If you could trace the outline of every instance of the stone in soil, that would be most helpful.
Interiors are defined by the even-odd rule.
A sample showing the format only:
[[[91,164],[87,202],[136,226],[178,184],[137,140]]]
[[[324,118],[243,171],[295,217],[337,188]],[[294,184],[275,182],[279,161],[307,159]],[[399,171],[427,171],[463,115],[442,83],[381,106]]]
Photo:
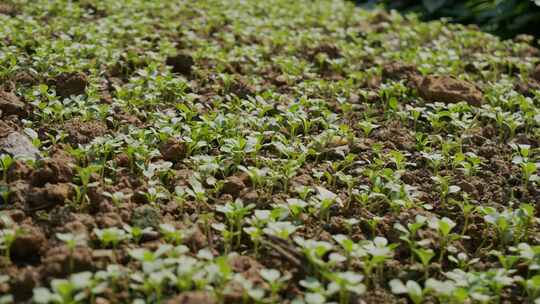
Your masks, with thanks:
[[[161,217],[159,213],[155,208],[148,206],[141,206],[136,208],[133,212],[131,220],[131,224],[136,227],[144,228],[148,227],[157,228],[161,221]]]
[[[25,135],[19,132],[13,132],[4,138],[0,139],[0,151],[11,155],[16,158],[40,159],[40,153],[38,149],[34,146],[29,138]]]
[[[462,101],[466,101],[469,105],[478,106],[483,102],[483,94],[476,86],[466,81],[456,79],[452,77],[446,76],[431,75],[423,78],[418,89],[420,96],[429,102],[456,103]]]

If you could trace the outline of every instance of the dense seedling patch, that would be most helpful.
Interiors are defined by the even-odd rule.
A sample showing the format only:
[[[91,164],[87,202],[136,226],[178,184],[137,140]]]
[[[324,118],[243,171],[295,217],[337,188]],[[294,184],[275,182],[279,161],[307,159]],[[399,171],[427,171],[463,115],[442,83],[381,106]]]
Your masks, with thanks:
[[[0,5],[0,303],[364,303],[458,303],[535,302],[540,296],[539,201],[540,76],[539,51],[526,43],[505,40],[458,25],[419,22],[415,17],[380,11],[364,11],[342,1],[171,1],[14,1]]]

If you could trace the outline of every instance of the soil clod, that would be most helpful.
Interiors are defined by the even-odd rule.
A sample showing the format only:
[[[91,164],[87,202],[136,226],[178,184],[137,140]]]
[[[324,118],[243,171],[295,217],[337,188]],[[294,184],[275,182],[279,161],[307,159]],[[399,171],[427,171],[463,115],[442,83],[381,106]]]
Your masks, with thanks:
[[[3,115],[15,115],[22,116],[26,114],[25,107],[25,103],[21,101],[19,97],[17,97],[14,93],[10,92],[0,91],[0,113]]]
[[[190,54],[183,52],[174,56],[168,57],[166,60],[166,65],[171,66],[172,68],[172,72],[174,73],[178,73],[184,75],[189,75],[191,74],[194,63],[193,57]]]
[[[176,138],[171,137],[167,141],[162,144],[160,148],[160,152],[164,160],[175,162],[180,160],[184,158],[186,154],[187,150],[186,143]]]
[[[419,89],[420,96],[429,102],[456,103],[461,101],[465,101],[471,105],[478,106],[483,102],[483,94],[476,86],[466,81],[447,76],[438,76],[432,75],[424,78],[421,83]]]
[[[223,193],[232,195],[234,197],[238,197],[240,193],[246,186],[244,182],[241,177],[235,176],[231,176],[226,179],[222,189]]]
[[[55,86],[57,94],[62,97],[68,97],[72,95],[80,95],[84,94],[87,86],[88,82],[86,75],[79,73],[64,73],[56,77],[53,81],[53,83]]]
[[[206,292],[202,291],[191,291],[182,293],[175,297],[170,299],[165,303],[169,304],[214,304],[218,303],[216,299],[210,294]]]
[[[64,124],[64,128],[68,135],[68,139],[71,143],[76,144],[86,144],[92,141],[94,138],[105,135],[107,132],[107,127],[104,123],[96,121],[83,121],[79,119],[72,119]]]

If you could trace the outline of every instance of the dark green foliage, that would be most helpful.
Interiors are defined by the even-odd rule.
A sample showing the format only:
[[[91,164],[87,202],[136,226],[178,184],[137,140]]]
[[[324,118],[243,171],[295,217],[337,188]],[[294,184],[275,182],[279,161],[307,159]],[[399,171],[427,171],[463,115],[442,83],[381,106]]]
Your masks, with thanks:
[[[394,1],[392,0],[374,0],[362,5],[383,4],[390,8],[396,9],[402,11],[419,13],[423,19],[428,20],[438,19],[444,17],[450,18],[452,21],[469,24],[477,24],[484,30],[501,36],[505,38],[509,38],[519,34],[530,34],[540,37],[540,7],[534,1],[522,0],[469,0],[465,1],[455,0],[425,0],[421,1],[407,0]]]

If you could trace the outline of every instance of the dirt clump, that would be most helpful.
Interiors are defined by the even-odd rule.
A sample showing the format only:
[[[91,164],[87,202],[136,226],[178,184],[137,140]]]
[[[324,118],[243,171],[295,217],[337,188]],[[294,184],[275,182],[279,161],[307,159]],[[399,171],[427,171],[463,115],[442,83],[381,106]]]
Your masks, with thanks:
[[[469,104],[475,106],[481,105],[483,101],[483,94],[476,86],[466,81],[447,76],[431,75],[430,76],[424,77],[418,89],[420,96],[429,102],[458,103],[456,102],[465,101]]]
[[[7,137],[8,135],[12,133],[20,130],[20,128],[15,122],[8,120],[2,120],[4,119],[0,120],[0,139]]]
[[[186,155],[187,151],[187,147],[185,142],[177,138],[171,137],[165,142],[160,146],[160,152],[164,160],[168,161],[175,162],[182,160]]]
[[[76,118],[69,121],[64,124],[64,129],[67,133],[69,142],[73,144],[86,144],[91,142],[94,138],[105,135],[107,132],[107,127],[104,123],[97,121],[83,121],[77,118]]]
[[[172,72],[174,73],[178,73],[184,75],[189,75],[191,74],[194,63],[193,57],[189,54],[185,52],[182,52],[174,56],[167,57],[166,61],[166,65],[171,66],[172,68]]]
[[[241,78],[239,78],[234,81],[229,89],[230,93],[232,93],[241,98],[245,98],[250,95],[253,95],[256,91],[256,89],[248,83],[245,79]]]
[[[27,194],[27,198],[26,200],[29,210],[33,211],[35,210],[46,209],[53,206],[62,204],[71,196],[72,190],[71,186],[67,183],[52,184],[48,183],[43,187],[34,188]]]
[[[65,183],[70,182],[74,174],[73,169],[70,164],[75,161],[66,153],[62,152],[60,153],[56,153],[52,158],[43,160],[39,168],[33,171],[31,176],[32,184],[35,186],[42,186],[48,183]]]
[[[44,272],[47,276],[60,277],[64,277],[71,273],[93,270],[92,251],[90,248],[83,246],[78,246],[71,252],[67,246],[61,246],[52,248],[45,253],[43,261],[44,268]]]
[[[81,95],[85,93],[85,90],[88,85],[88,81],[86,75],[79,73],[64,73],[57,76],[52,82],[56,89],[57,94],[62,97],[68,97],[72,95]]]
[[[29,165],[28,165],[23,161],[19,160],[15,160],[12,166],[9,168],[7,178],[8,176],[8,182],[13,181],[24,179],[28,178],[28,177],[31,173],[31,169]]]
[[[0,14],[11,16],[13,17],[14,16],[18,13],[16,8],[12,5],[5,3],[0,3]]]
[[[242,178],[237,176],[229,176],[225,181],[222,191],[223,193],[232,195],[234,197],[238,197],[240,193],[246,186]]]
[[[260,275],[260,271],[265,267],[256,260],[248,256],[237,255],[229,258],[229,263],[231,267],[235,272],[240,273],[247,279],[251,281],[256,284],[262,284],[265,282]]]
[[[533,97],[534,95],[534,91],[540,91],[540,84],[539,82],[534,80],[535,79],[529,79],[529,81],[525,82],[526,81],[519,82],[515,84],[514,89],[519,93],[527,97]],[[539,73],[538,77],[540,77],[540,70]]]
[[[25,107],[25,103],[17,96],[13,92],[0,91],[0,112],[4,115],[11,115],[24,116],[26,113]]]
[[[37,227],[27,224],[22,224],[19,228],[22,233],[18,236],[16,238],[12,245],[11,252],[11,256],[14,261],[39,261],[41,255],[44,251],[47,241],[42,231]]]
[[[207,292],[203,291],[191,291],[182,293],[175,297],[168,300],[165,304],[217,304],[218,302],[212,295]]]
[[[535,78],[535,80],[540,82],[540,64],[538,64],[532,73],[532,75],[531,75],[534,80]]]
[[[30,266],[21,269],[17,269],[11,274],[10,290],[13,295],[16,302],[20,302],[28,300],[32,295],[32,290],[39,285],[40,281],[40,275],[38,269],[34,267]]]
[[[383,65],[382,68],[382,75],[383,79],[387,79],[398,80],[406,79],[408,80],[420,75],[420,73],[415,65],[398,62],[391,62]]]
[[[328,58],[332,59],[336,59],[342,57],[340,49],[335,45],[328,43],[323,43],[313,48],[307,50],[307,54],[308,58],[312,61],[316,59],[319,54],[323,54],[327,56]]]
[[[19,85],[27,86],[28,87],[36,84],[40,82],[39,81],[38,78],[36,74],[29,71],[22,70],[22,71],[17,72],[13,78],[13,81]]]

